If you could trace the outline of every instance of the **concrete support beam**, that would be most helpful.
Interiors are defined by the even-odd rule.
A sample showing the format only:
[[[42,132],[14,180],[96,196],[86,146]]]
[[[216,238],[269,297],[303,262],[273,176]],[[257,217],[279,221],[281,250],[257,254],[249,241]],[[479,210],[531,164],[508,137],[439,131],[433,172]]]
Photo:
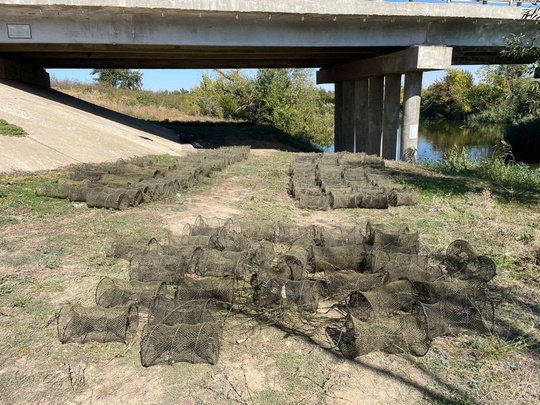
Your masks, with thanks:
[[[355,81],[345,81],[343,84],[343,103],[342,112],[343,110],[342,119],[343,151],[355,152],[355,115],[354,117],[355,109]]]
[[[369,80],[369,111],[368,124],[369,130],[368,141],[365,149],[365,153],[370,154],[375,154],[381,156],[381,147],[383,124],[383,111],[384,89],[384,78],[382,77],[371,77]]]
[[[403,113],[401,140],[401,160],[415,162],[418,145],[418,133],[420,114],[422,80],[423,72],[409,72],[405,74],[404,92]]]
[[[355,82],[354,109],[356,143],[355,148],[356,152],[365,152],[368,144],[369,132],[368,120],[369,116],[369,105],[368,101],[369,89],[369,84],[368,79],[360,79]]]
[[[382,56],[354,62],[334,67],[322,69],[317,72],[317,84],[330,83],[334,83],[338,81],[355,80],[377,76],[407,72],[415,71],[444,70],[451,67],[452,57],[452,48],[448,47],[434,46],[419,46],[409,48],[405,50]]]
[[[344,150],[343,131],[343,90],[344,86],[343,82],[335,82],[335,100],[334,123],[334,151],[340,151]]]
[[[50,80],[49,75],[43,68],[35,68],[18,62],[0,58],[0,79],[9,79],[31,84],[35,84],[47,87],[50,87]]]
[[[399,126],[400,99],[401,81],[401,74],[392,74],[385,77],[384,90],[384,101],[383,124],[383,136],[382,157],[385,159],[395,160],[397,157],[397,134]]]

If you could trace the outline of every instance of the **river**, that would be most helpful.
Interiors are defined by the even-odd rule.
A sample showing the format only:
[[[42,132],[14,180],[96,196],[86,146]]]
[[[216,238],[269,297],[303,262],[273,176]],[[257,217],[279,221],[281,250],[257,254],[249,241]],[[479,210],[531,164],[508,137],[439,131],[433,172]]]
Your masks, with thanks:
[[[470,160],[478,160],[491,155],[493,148],[504,137],[504,125],[486,124],[485,123],[473,126],[464,126],[462,122],[456,121],[442,121],[434,123],[422,123],[419,128],[418,157],[418,162],[425,162],[429,161],[433,162],[440,161],[445,150],[455,145],[460,148],[467,148]]]
[[[445,150],[455,145],[461,148],[465,147],[471,159],[476,160],[489,156],[492,152],[493,148],[499,141],[503,139],[504,131],[504,125],[486,124],[482,124],[475,126],[464,126],[462,122],[456,121],[439,121],[441,122],[422,123],[419,128],[418,151],[417,155],[419,162],[435,162],[440,161]],[[334,145],[324,149],[325,152],[334,152]]]

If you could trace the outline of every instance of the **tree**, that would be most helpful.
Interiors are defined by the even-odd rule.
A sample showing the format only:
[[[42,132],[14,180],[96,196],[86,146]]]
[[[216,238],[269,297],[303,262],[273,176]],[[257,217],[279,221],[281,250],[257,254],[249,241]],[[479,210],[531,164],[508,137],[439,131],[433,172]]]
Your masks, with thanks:
[[[248,77],[240,70],[214,70],[216,78],[212,79],[209,75],[204,75],[201,84],[192,91],[202,114],[223,118],[242,120],[263,124],[272,125],[293,135],[310,139],[314,143],[321,146],[328,146],[332,143],[333,133],[333,104],[327,92],[319,90],[314,84],[311,78],[312,72],[308,69],[259,69],[255,77]]]
[[[466,121],[474,111],[473,96],[474,86],[473,77],[470,72],[456,69],[449,69],[443,80],[437,80],[425,90],[423,95],[424,117],[434,119],[442,119],[461,120]]]
[[[138,90],[142,88],[142,78],[143,74],[141,72],[128,69],[93,69],[91,73],[93,75],[99,75],[94,80],[99,83],[113,87],[134,90]]]

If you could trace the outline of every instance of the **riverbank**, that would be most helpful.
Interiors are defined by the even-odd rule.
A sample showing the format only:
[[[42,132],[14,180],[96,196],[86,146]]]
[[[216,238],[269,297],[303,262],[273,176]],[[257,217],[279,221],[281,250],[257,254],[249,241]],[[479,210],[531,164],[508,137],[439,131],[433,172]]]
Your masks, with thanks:
[[[419,205],[382,210],[344,209],[328,211],[303,210],[287,195],[288,167],[295,153],[261,150],[252,152],[248,160],[233,165],[179,196],[120,212],[87,208],[69,201],[36,197],[33,191],[42,178],[53,179],[64,176],[63,171],[0,177],[0,388],[7,403],[58,402],[116,403],[129,396],[133,404],[162,404],[181,399],[181,403],[312,403],[345,404],[361,399],[365,403],[377,404],[392,403],[527,404],[539,402],[540,382],[536,374],[539,366],[540,262],[540,210],[538,194],[509,199],[491,183],[469,177],[445,175],[410,164],[388,161],[388,169],[396,180],[415,188],[421,194]],[[305,225],[341,226],[354,225],[363,229],[368,221],[407,227],[420,234],[420,253],[437,256],[456,238],[469,241],[475,252],[495,259],[498,274],[490,284],[496,301],[496,327],[493,334],[452,336],[435,339],[427,355],[421,358],[375,352],[350,362],[270,325],[234,315],[229,319],[219,361],[216,366],[180,363],[141,368],[137,344],[61,344],[57,337],[55,313],[66,303],[93,304],[95,286],[105,276],[128,279],[129,262],[107,255],[113,241],[140,243],[155,237],[160,241],[180,234],[201,215],[209,219]]]

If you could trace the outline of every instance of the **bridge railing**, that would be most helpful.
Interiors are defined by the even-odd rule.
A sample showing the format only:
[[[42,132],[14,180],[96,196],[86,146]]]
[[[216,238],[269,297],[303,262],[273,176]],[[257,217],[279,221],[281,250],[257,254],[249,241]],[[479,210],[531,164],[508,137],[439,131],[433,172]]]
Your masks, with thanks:
[[[475,4],[495,6],[504,6],[529,7],[540,7],[540,0],[441,0],[437,1],[431,0],[372,0],[370,1],[403,2],[421,2],[434,3],[439,2],[452,3]]]

